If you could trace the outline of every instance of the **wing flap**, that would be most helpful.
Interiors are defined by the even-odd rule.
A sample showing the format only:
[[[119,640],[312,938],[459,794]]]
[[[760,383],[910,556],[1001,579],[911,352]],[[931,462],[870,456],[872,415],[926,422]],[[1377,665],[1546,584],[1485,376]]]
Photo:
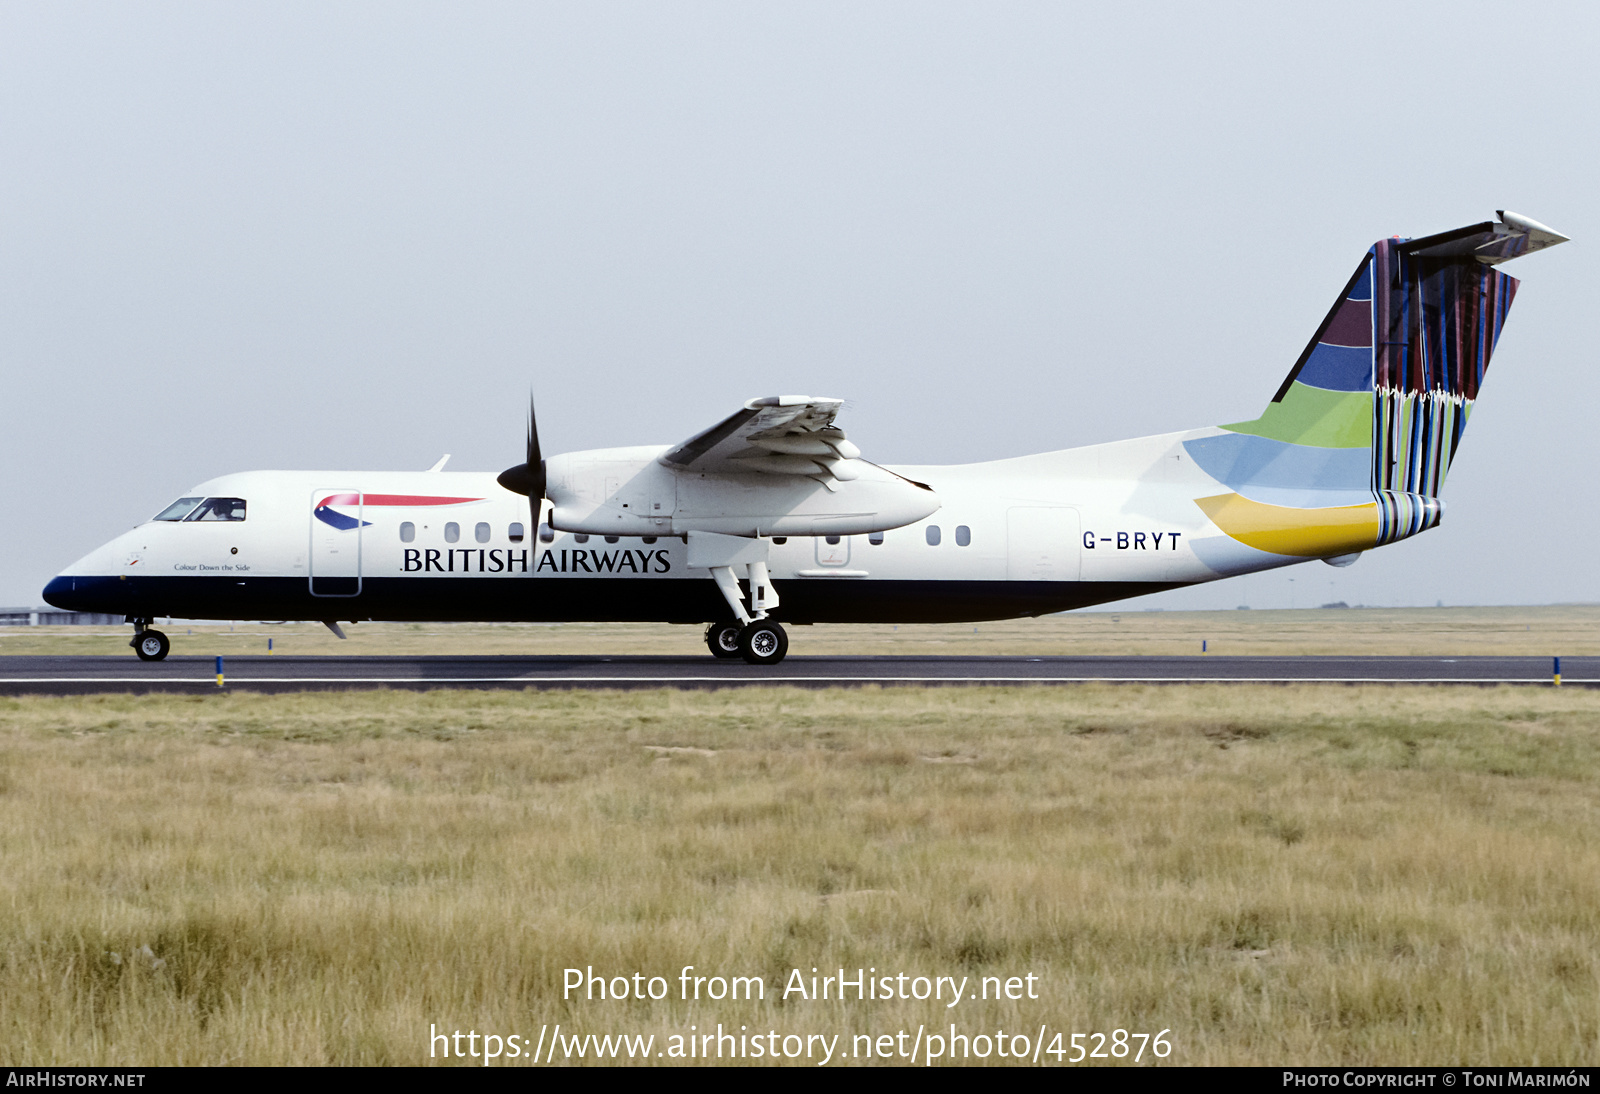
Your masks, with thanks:
[[[659,461],[676,470],[692,470],[707,473],[754,473],[812,478],[827,484],[858,479],[860,470],[852,465],[861,452],[833,422],[843,404],[842,400],[790,395],[752,399],[739,411],[663,454]]]

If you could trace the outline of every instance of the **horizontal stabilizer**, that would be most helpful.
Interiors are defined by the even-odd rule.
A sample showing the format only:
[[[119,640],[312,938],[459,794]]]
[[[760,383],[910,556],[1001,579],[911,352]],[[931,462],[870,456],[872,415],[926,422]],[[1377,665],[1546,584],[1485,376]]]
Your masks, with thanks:
[[[1471,257],[1486,265],[1494,265],[1568,241],[1567,237],[1537,222],[1513,212],[1499,210],[1499,223],[1491,221],[1398,243],[1396,249],[1408,255],[1429,258]]]

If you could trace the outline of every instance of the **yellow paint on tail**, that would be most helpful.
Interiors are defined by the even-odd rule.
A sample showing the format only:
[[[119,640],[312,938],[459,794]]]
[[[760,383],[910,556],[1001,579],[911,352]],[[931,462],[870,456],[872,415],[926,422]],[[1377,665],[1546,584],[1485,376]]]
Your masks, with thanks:
[[[1272,505],[1252,500],[1233,493],[1196,499],[1196,503],[1217,526],[1235,540],[1262,551],[1296,557],[1326,557],[1369,549],[1375,545],[1380,529],[1377,502],[1360,505],[1307,509]]]

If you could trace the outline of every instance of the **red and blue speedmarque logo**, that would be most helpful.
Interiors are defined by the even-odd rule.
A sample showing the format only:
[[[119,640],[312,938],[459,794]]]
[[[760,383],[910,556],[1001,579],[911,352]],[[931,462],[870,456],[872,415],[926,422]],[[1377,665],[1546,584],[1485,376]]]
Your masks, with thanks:
[[[414,507],[455,505],[484,501],[484,498],[345,493],[329,495],[316,503],[313,516],[333,528],[343,531],[371,525],[371,521],[363,521],[333,507]]]

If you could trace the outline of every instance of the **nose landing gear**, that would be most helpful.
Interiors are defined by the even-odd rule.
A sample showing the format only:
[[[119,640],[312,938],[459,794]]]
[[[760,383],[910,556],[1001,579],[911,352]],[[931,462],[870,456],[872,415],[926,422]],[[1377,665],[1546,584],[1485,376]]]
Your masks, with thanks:
[[[170,652],[170,641],[164,633],[148,628],[148,620],[135,619],[130,621],[135,624],[135,634],[130,644],[141,661],[162,661]]]

